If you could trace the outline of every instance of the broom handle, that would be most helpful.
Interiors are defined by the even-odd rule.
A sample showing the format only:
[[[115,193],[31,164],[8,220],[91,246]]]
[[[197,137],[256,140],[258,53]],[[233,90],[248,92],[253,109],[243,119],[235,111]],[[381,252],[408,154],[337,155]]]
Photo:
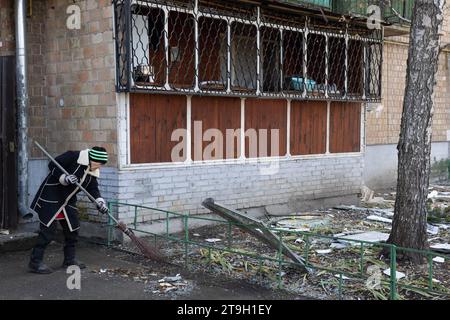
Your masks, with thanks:
[[[69,173],[52,157],[37,141],[33,141],[41,151],[58,167],[61,171],[67,175],[69,175]],[[77,181],[76,184],[88,197],[91,201],[93,201],[97,206],[98,204],[98,203],[94,197]],[[117,224],[119,224],[119,223],[116,218],[112,216],[109,211],[107,213],[111,219]]]

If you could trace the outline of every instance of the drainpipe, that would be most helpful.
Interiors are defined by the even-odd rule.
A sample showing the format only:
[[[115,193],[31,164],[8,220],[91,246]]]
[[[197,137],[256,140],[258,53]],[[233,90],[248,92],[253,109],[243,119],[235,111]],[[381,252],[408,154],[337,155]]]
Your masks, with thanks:
[[[27,72],[26,45],[26,0],[15,0],[15,25],[16,47],[16,89],[17,111],[18,139],[18,145],[17,149],[18,159],[17,171],[18,181],[18,206],[20,215],[25,219],[32,218],[32,213],[29,213],[28,206],[28,163],[27,134],[28,129],[27,124],[28,120],[27,116],[28,108]]]

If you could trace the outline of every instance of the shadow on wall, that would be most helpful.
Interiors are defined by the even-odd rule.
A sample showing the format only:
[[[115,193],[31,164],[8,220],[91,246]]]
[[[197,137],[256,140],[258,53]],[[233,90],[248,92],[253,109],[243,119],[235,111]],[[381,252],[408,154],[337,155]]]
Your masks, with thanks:
[[[44,159],[32,159],[34,160],[29,160],[28,165],[28,204],[32,204],[31,203],[34,197],[42,182],[49,173],[48,166],[48,160]],[[38,219],[35,215],[32,219],[25,220],[21,220],[22,223],[26,223],[30,222],[30,223],[38,221]]]

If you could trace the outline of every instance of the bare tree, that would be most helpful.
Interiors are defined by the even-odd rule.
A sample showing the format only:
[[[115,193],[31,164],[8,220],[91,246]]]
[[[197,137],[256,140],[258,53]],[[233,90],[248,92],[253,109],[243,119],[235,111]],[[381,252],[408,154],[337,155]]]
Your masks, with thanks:
[[[397,192],[392,230],[388,242],[398,246],[419,249],[427,249],[427,217],[426,202],[428,193],[430,170],[430,157],[432,136],[433,100],[436,81],[436,75],[438,68],[439,54],[443,48],[440,44],[440,35],[443,24],[445,0],[415,0],[413,15],[411,23],[410,39],[407,66],[406,85],[404,98],[400,137],[398,145],[398,169]],[[421,263],[423,258],[420,254],[409,252],[402,252],[401,258],[410,260],[415,263]]]

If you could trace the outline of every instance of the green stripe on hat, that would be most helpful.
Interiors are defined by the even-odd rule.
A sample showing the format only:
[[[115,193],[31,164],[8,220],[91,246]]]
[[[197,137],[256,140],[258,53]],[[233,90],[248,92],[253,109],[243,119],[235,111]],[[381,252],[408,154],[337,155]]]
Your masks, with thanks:
[[[95,161],[103,162],[107,162],[108,160],[108,156],[107,152],[98,150],[91,149],[90,151],[89,149],[89,159]]]
[[[106,156],[98,156],[92,155],[91,154],[90,159],[97,160],[106,160],[109,158]]]
[[[93,155],[106,156],[108,155],[107,152],[94,150],[90,150],[90,152],[89,153]]]

